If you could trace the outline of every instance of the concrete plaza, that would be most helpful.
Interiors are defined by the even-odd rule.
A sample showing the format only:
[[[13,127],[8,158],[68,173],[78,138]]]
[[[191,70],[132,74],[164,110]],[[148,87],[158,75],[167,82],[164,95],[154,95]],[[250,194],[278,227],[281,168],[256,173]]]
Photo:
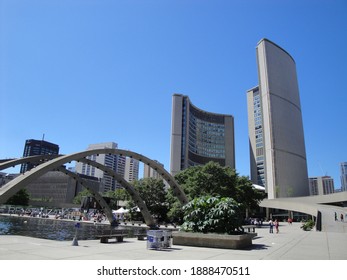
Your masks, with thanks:
[[[300,227],[302,223],[294,223],[290,225],[286,223],[280,223],[280,233],[270,234],[267,225],[256,229],[258,236],[253,239],[253,244],[250,248],[237,250],[223,249],[217,249],[172,245],[172,247],[164,250],[148,250],[146,241],[140,241],[135,238],[125,238],[124,242],[117,243],[117,242],[104,244],[97,240],[78,240],[78,246],[73,246],[73,241],[56,241],[22,236],[4,235],[0,236],[0,259],[3,260],[347,260],[347,232],[331,232],[303,231]]]

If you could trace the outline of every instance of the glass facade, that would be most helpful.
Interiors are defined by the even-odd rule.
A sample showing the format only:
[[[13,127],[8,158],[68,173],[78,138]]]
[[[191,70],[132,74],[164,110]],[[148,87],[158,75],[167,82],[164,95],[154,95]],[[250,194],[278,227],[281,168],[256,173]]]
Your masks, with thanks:
[[[182,171],[185,167],[185,152],[188,147],[188,167],[192,166],[205,164],[210,161],[215,161],[219,163],[223,166],[225,166],[226,147],[225,134],[225,121],[223,115],[209,113],[199,109],[191,104],[185,97],[184,99],[182,109],[182,146],[181,167]]]
[[[347,191],[347,162],[343,162],[341,163],[340,164],[340,169],[341,185],[341,191]]]
[[[258,89],[253,92],[254,124],[255,135],[256,149],[256,154],[255,158],[256,158],[257,180],[257,184],[263,186],[265,186],[266,182],[265,178],[264,155],[263,128],[262,121],[261,97],[260,96],[259,89]]]
[[[211,161],[219,163],[222,166],[228,166],[235,169],[234,127],[234,119],[232,115],[213,113],[202,110],[195,106],[190,102],[189,97],[179,94],[173,94],[171,138],[171,148],[170,171],[172,175],[176,175],[180,171],[192,166],[204,165]]]

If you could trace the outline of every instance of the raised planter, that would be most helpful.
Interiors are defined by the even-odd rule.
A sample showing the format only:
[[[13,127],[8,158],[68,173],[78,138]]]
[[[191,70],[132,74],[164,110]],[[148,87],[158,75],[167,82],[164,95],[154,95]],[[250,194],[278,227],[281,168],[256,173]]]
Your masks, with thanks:
[[[252,240],[258,233],[246,233],[238,235],[215,234],[211,233],[206,234],[202,233],[198,233],[184,232],[180,231],[178,232],[173,232],[172,235],[173,241],[173,245],[193,246],[200,247],[220,248],[229,249],[237,249],[244,248],[248,247],[252,245]]]

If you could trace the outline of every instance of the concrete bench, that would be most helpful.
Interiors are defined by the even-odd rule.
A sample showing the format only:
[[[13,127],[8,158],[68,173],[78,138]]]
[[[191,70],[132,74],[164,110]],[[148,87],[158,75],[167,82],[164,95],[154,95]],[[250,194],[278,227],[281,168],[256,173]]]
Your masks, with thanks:
[[[243,229],[247,229],[248,232],[251,232],[252,229],[253,234],[255,232],[255,228],[258,226],[255,225],[243,225],[242,227]]]
[[[138,233],[134,234],[135,238],[136,236],[138,240],[145,240],[146,237],[147,239],[147,233]]]
[[[116,239],[118,243],[119,242],[123,242],[125,236],[127,236],[127,234],[125,233],[112,233],[114,234],[110,233],[112,234],[98,235],[95,237],[100,238],[100,243],[108,243],[109,239]]]
[[[143,222],[141,221],[131,221],[132,226],[133,225],[138,224],[140,226],[141,226]]]

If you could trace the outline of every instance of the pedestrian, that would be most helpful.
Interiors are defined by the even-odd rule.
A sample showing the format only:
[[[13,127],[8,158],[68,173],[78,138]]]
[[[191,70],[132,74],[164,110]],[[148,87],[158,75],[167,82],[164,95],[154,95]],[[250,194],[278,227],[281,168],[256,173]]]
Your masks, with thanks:
[[[337,218],[337,213],[335,211],[335,221],[339,220]]]
[[[274,224],[272,220],[273,219],[270,219],[269,224],[269,233],[273,233],[273,228]]]
[[[343,222],[344,217],[342,213],[341,214],[340,216],[341,222]]]
[[[276,219],[274,223],[275,229],[276,229],[276,233],[279,233],[279,223],[277,219]]]

